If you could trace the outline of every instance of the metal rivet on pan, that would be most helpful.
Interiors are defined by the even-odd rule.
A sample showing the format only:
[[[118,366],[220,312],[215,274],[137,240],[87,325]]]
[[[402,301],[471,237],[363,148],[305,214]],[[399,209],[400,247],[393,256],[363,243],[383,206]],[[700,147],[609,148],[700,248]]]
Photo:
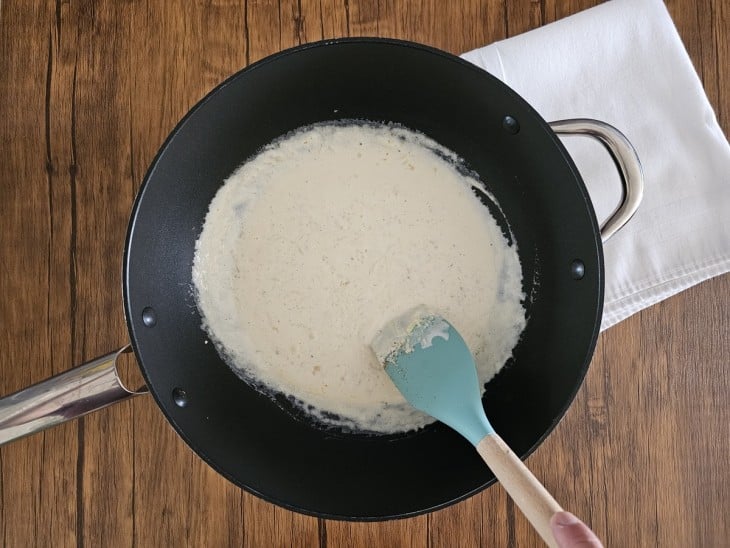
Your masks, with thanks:
[[[183,389],[179,388],[175,388],[172,392],[173,401],[177,406],[182,408],[186,407],[189,403],[189,399],[187,393]]]
[[[156,325],[157,321],[156,313],[154,309],[150,307],[145,307],[142,312],[142,320],[145,326],[149,327],[153,327]]]
[[[585,265],[581,260],[577,259],[572,262],[570,267],[571,275],[575,280],[579,280],[583,278],[585,274]]]
[[[502,127],[508,132],[512,134],[517,134],[520,130],[520,125],[518,121],[513,117],[508,115],[503,118],[502,123]]]

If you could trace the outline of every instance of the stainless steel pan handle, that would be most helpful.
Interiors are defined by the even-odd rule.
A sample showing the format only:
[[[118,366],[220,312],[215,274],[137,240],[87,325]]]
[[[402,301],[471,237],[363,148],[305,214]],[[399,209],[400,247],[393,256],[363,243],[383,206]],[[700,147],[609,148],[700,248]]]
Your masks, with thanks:
[[[125,387],[119,378],[116,367],[116,360],[123,353],[130,352],[131,348],[128,344],[119,350],[95,359],[8,396],[0,399],[0,445],[82,416],[128,398],[148,391],[146,387],[136,390],[131,390]]]
[[[129,345],[121,349],[103,356],[13,394],[0,399],[0,445],[79,417],[131,397],[147,392],[147,387],[137,390],[130,390],[123,385],[117,374],[116,361],[119,355],[131,351]],[[601,226],[601,238],[604,243],[629,221],[636,211],[643,197],[643,174],[639,159],[632,145],[620,131],[606,123],[590,119],[569,119],[549,123],[554,132],[560,134],[588,135],[600,141],[608,151],[617,166],[623,187],[622,201],[614,212]]]
[[[643,197],[644,183],[642,166],[634,148],[627,138],[616,128],[604,122],[592,119],[567,119],[552,122],[549,124],[555,133],[560,134],[586,135],[595,138],[607,149],[618,169],[622,184],[622,199],[616,210],[602,223],[600,229],[603,244],[627,223],[638,209]]]

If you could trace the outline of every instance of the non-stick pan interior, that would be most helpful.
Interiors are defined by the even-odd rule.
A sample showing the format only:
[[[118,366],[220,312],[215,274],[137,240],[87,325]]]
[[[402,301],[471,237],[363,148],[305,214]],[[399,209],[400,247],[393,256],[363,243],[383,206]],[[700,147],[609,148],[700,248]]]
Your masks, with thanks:
[[[175,129],[152,164],[135,206],[129,232],[124,267],[125,306],[134,348],[155,399],[181,436],[203,459],[235,483],[281,505],[304,512],[351,519],[377,519],[408,515],[434,509],[469,495],[494,479],[467,441],[440,424],[411,435],[394,438],[333,435],[305,421],[296,420],[269,399],[253,391],[230,370],[207,341],[192,293],[191,270],[195,244],[210,201],[223,181],[241,163],[273,139],[299,127],[320,121],[352,118],[396,122],[424,133],[460,154],[496,196],[517,242],[524,274],[528,325],[511,361],[487,387],[484,406],[496,429],[520,456],[529,453],[558,422],[579,387],[594,348],[602,306],[602,255],[596,223],[585,189],[568,155],[543,120],[522,100],[492,76],[452,56],[413,44],[381,40],[355,39],[306,46],[271,57],[239,73],[212,92]],[[584,278],[575,280],[570,266],[578,259],[586,266]],[[519,131],[502,122],[507,115],[519,121]]]

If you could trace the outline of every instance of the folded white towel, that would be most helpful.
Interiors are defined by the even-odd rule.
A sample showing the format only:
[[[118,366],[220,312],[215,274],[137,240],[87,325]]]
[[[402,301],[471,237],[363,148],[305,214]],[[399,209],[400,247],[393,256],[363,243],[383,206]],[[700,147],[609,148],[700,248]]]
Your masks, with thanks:
[[[602,330],[609,327],[640,310],[704,280],[730,270],[730,148],[662,0],[614,0],[535,30],[462,55],[502,80],[522,96],[548,121],[566,118],[584,117],[600,119],[619,128],[634,145],[643,164],[645,179],[644,199],[635,217],[605,245],[606,287]],[[620,184],[613,164],[601,146],[583,137],[569,137],[564,141],[586,183],[599,219],[603,219],[613,210],[620,197]]]

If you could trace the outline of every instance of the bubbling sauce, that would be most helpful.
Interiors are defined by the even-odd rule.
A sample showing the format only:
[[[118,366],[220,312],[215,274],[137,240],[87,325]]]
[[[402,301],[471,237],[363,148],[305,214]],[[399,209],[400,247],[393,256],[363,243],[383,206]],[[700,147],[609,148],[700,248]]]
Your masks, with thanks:
[[[204,329],[228,364],[242,377],[268,395],[285,394],[316,421],[347,430],[393,434],[422,427],[434,419],[412,408],[395,388],[369,346],[374,336],[388,321],[421,303],[448,319],[461,334],[475,356],[480,382],[485,383],[506,363],[525,325],[520,265],[515,244],[510,245],[493,217],[474,192],[487,194],[477,177],[468,173],[455,154],[424,135],[396,125],[353,121],[307,126],[277,140],[240,166],[225,182],[211,202],[196,248],[192,276]]]

